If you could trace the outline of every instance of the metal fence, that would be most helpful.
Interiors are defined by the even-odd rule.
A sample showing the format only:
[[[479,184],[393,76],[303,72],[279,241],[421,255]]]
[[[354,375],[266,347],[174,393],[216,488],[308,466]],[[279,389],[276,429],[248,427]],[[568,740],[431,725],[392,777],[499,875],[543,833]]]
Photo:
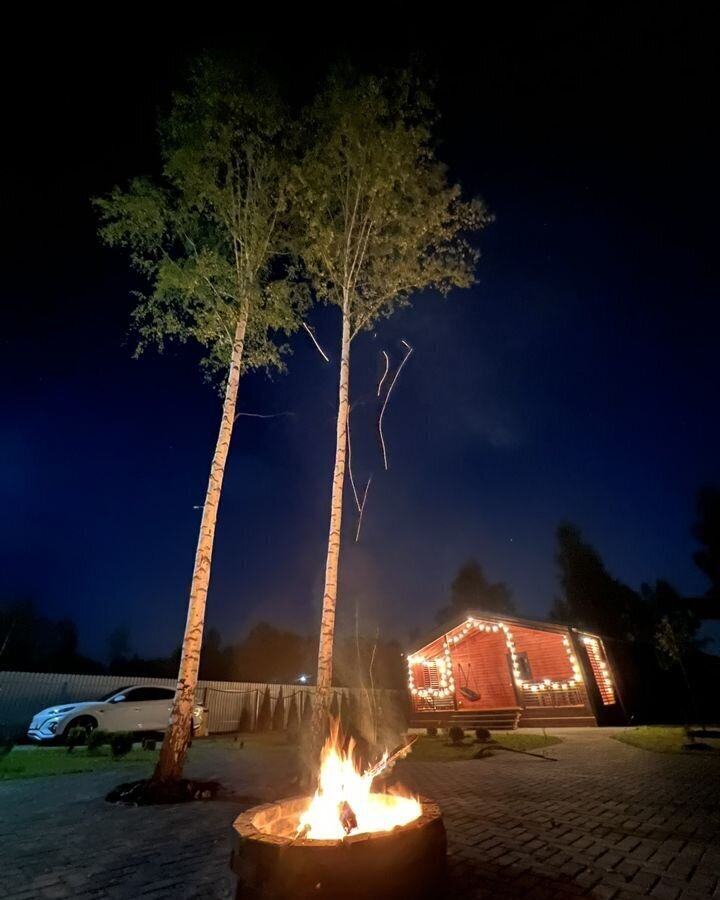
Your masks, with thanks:
[[[12,736],[24,734],[33,715],[48,706],[98,698],[105,694],[133,683],[162,686],[175,689],[175,679],[159,678],[132,678],[125,676],[14,672],[0,672],[0,736]],[[315,690],[313,686],[287,685],[237,682],[199,681],[195,701],[208,709],[208,728],[211,734],[238,731],[243,714],[250,727],[254,728],[266,691],[269,695],[273,713],[282,690],[283,726],[287,725],[294,695],[296,712],[299,718]],[[399,710],[404,701],[404,693],[400,691],[376,691],[379,705]],[[352,693],[360,696],[360,690],[333,688],[340,704],[347,701]]]

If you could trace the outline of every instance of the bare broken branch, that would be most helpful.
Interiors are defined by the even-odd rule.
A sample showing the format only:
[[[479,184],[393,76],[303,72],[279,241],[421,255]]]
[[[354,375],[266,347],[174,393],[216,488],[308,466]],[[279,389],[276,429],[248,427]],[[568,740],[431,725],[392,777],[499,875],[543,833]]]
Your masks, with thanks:
[[[381,411],[378,422],[378,427],[384,461],[385,470],[388,469],[387,451],[382,430],[383,419],[389,399],[391,393],[402,369],[412,353],[414,349],[402,338],[402,342],[407,349],[407,353],[400,364],[388,389]]]
[[[294,417],[295,413],[291,411],[283,411],[275,414],[261,414],[249,412],[240,412],[236,414],[234,421],[241,417],[251,417],[265,419],[288,416]]]
[[[389,358],[387,352],[383,350],[382,352],[385,358],[385,371],[378,385],[377,396],[380,397],[381,389],[389,370]]]
[[[352,467],[352,450],[350,430],[350,418],[352,407],[348,408],[348,414],[346,420],[347,441],[348,447],[348,472],[355,501],[359,513],[361,511],[361,507],[354,479]]]
[[[368,492],[372,479],[372,475],[370,475],[367,482],[363,495],[362,501],[359,505],[359,515],[356,533],[356,542],[358,542],[362,523],[363,514]]]
[[[317,349],[326,362],[330,362],[329,358],[323,350],[319,344],[313,333],[306,323],[303,321],[301,324],[305,330],[306,330]]]

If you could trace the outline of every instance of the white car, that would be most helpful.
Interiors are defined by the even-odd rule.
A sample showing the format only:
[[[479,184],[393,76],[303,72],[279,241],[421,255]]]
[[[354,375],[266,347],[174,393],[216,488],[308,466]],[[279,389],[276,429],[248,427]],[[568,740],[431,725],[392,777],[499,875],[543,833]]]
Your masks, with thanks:
[[[116,689],[97,700],[64,704],[45,709],[34,716],[27,733],[28,737],[38,742],[51,742],[66,736],[69,729],[78,726],[91,730],[98,728],[110,732],[161,732],[166,729],[175,693],[174,689],[142,684]],[[193,711],[193,727],[198,728],[202,715],[202,707],[196,706]]]

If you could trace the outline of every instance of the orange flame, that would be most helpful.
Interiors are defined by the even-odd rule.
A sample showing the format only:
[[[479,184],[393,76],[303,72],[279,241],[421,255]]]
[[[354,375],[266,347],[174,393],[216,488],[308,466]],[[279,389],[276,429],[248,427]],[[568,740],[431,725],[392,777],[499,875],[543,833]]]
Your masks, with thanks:
[[[346,752],[342,747],[338,727],[335,723],[322,751],[319,786],[306,812],[301,816],[298,831],[304,833],[307,838],[321,840],[343,839],[346,835],[340,814],[343,803],[347,803],[355,815],[357,827],[352,829],[351,834],[391,830],[396,827],[407,824],[421,815],[421,804],[417,799],[396,794],[371,792],[374,775],[369,772],[359,772],[353,761],[354,741],[350,741]]]

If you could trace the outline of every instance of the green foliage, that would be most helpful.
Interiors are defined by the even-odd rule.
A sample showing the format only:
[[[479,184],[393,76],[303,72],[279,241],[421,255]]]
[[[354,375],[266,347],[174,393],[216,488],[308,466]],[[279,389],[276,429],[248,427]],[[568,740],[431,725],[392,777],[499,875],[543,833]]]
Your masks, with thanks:
[[[275,702],[272,719],[272,731],[280,731],[284,730],[284,721],[285,717],[284,712],[284,703],[283,690],[281,685],[278,696]]]
[[[463,742],[465,735],[464,731],[462,727],[457,725],[454,725],[449,728],[448,735],[452,744],[459,744]]]
[[[113,759],[119,759],[125,756],[133,750],[134,735],[130,732],[115,732],[110,735],[110,746]]]
[[[511,592],[504,582],[493,583],[488,581],[480,564],[475,560],[470,560],[462,565],[451,585],[451,604],[437,612],[436,621],[440,624],[460,618],[470,612],[483,611],[504,614],[512,614],[516,612],[512,599]]]
[[[117,766],[119,764],[140,764],[146,767],[154,765],[158,754],[137,749],[120,760],[113,760],[108,753],[100,753],[93,755],[86,753],[76,753],[68,754],[63,747],[23,747],[21,751],[12,752],[5,756],[0,756],[0,781],[95,771]]]
[[[686,731],[683,727],[671,726],[641,726],[633,729],[627,729],[618,734],[612,736],[615,740],[645,750],[664,753],[677,753],[682,752],[686,737]]]
[[[110,735],[106,730],[96,729],[89,733],[87,741],[87,751],[89,755],[95,755],[99,754],[102,747],[110,742]]]
[[[84,745],[88,738],[88,729],[82,726],[75,726],[70,728],[65,736],[65,742],[68,754],[74,752],[76,747]]]
[[[242,369],[281,368],[285,348],[274,340],[277,334],[295,330],[299,305],[303,301],[289,270],[278,262],[289,246],[285,225],[288,204],[287,177],[289,162],[288,129],[284,111],[273,89],[252,70],[204,55],[192,67],[187,92],[175,94],[171,110],[160,124],[162,176],[156,181],[140,177],[132,179],[127,188],[116,187],[109,195],[93,200],[100,217],[100,235],[107,244],[127,249],[134,267],[144,276],[150,289],[139,297],[133,320],[139,335],[138,353],[151,343],[162,349],[167,341],[197,341],[204,349],[204,363],[211,369],[224,368],[228,363],[238,322],[247,317]]]
[[[335,73],[306,116],[305,132],[317,136],[295,169],[292,195],[301,259],[317,298],[339,305],[350,319],[351,337],[408,301],[414,292],[434,288],[445,294],[454,287],[466,287],[473,283],[477,254],[467,237],[490,220],[481,201],[463,202],[458,185],[449,185],[445,167],[436,160],[431,141],[432,109],[407,72],[392,79],[360,78]]]

